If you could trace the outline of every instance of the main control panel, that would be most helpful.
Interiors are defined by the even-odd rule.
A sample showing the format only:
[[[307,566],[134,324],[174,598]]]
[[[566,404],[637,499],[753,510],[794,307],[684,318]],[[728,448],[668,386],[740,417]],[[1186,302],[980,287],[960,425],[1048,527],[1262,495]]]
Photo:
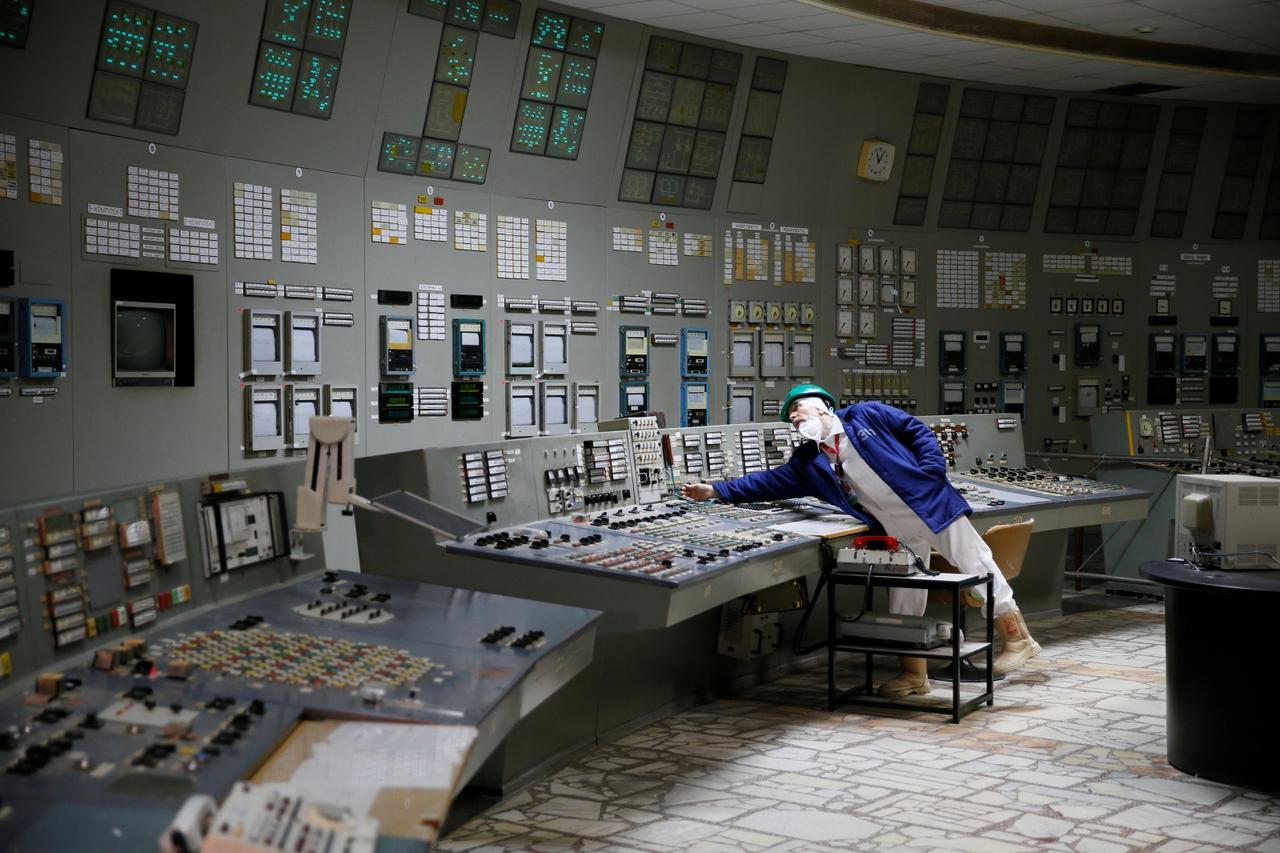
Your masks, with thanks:
[[[9,814],[0,823],[4,836],[21,849],[61,847],[56,809],[72,806],[79,818],[92,819],[96,805],[131,810],[125,826],[153,845],[187,794],[202,793],[222,798],[280,744],[303,716],[477,725],[502,703],[514,700],[517,718],[538,700],[520,695],[532,667],[547,657],[564,666],[560,684],[591,659],[564,651],[577,640],[591,643],[598,612],[475,592],[462,601],[449,588],[330,572],[167,623],[161,630],[86,652],[74,665],[37,676],[27,692],[0,701],[0,790]],[[490,739],[478,748],[491,750],[499,741]]]

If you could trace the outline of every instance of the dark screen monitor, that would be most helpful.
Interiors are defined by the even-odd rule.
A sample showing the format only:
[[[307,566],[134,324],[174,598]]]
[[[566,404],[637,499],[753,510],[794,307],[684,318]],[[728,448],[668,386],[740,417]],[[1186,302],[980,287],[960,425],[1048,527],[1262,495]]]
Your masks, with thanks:
[[[116,385],[152,385],[173,386],[176,373],[177,308],[175,304],[117,300],[113,304],[114,315],[113,362],[113,378]]]

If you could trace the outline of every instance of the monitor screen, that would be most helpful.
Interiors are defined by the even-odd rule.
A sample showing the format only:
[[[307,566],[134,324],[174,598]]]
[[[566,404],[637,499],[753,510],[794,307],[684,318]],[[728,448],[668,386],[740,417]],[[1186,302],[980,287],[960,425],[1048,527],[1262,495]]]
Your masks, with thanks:
[[[480,347],[480,336],[478,332],[468,331],[462,331],[460,334],[460,345],[463,347]]]
[[[117,376],[126,375],[173,376],[175,371],[175,331],[176,307],[170,304],[137,303],[118,301],[115,305],[115,371]]]
[[[403,348],[410,345],[409,332],[408,326],[403,324],[393,324],[389,323],[387,326],[387,343],[389,347],[398,348]]]

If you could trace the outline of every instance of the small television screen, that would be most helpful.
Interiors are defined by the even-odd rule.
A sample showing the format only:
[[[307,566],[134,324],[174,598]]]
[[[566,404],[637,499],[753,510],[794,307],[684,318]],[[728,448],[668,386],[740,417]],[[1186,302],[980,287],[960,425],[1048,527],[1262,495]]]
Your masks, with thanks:
[[[176,371],[176,305],[169,303],[115,301],[114,306],[114,380],[116,385],[173,385]]]

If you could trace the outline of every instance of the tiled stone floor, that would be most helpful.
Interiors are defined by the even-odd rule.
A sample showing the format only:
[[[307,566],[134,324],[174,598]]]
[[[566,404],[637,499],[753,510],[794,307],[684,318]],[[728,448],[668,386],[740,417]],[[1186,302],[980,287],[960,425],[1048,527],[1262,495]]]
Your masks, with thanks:
[[[1228,849],[1280,852],[1280,799],[1187,776],[1166,763],[1164,737],[1164,626],[1162,605],[1145,603],[1118,609],[1094,609],[1031,625],[1044,654],[997,686],[995,708],[976,711],[954,726],[943,716],[891,711],[874,715],[825,711],[825,671],[817,668],[750,691],[743,696],[695,707],[607,745],[490,809],[451,833],[439,846],[449,851],[554,850],[614,851],[913,850],[1015,851],[1050,850],[1101,853],[1148,850],[1166,853]],[[846,684],[857,682],[857,659],[850,657],[842,672]]]

